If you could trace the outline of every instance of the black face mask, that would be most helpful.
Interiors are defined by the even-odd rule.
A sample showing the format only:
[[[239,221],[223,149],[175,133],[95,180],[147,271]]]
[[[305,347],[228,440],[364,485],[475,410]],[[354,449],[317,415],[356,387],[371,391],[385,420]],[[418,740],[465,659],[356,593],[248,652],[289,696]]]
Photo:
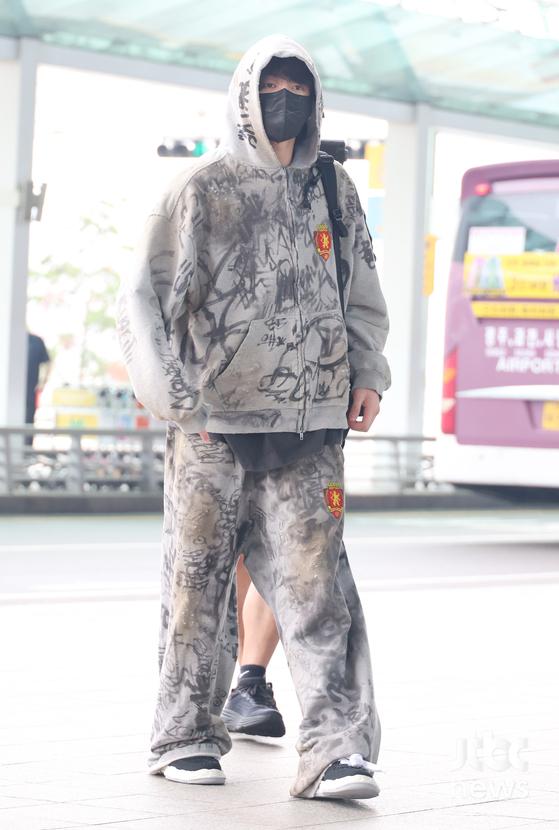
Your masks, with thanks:
[[[284,141],[294,138],[300,133],[312,111],[314,104],[314,99],[312,95],[306,96],[297,94],[285,89],[276,92],[260,94],[261,111],[266,134],[270,140],[278,142]]]

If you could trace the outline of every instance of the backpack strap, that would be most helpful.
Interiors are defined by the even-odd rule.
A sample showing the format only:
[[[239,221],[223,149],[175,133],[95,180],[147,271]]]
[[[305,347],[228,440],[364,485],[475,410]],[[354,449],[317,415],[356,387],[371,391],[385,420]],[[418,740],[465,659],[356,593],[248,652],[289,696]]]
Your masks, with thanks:
[[[345,318],[344,287],[343,282],[341,252],[340,247],[340,237],[346,237],[348,234],[338,202],[337,193],[337,180],[333,157],[321,150],[318,155],[317,164],[322,180],[330,218],[332,223],[333,237],[333,243],[335,259],[337,280],[342,314]]]

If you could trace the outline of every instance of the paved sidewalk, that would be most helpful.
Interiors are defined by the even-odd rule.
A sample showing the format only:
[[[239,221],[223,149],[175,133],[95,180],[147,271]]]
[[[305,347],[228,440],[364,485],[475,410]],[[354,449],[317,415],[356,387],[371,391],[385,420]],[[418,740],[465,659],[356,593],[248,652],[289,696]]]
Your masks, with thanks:
[[[363,586],[383,589],[442,585],[485,584],[559,582],[559,511],[526,510],[394,512],[369,514],[347,511],[344,535],[356,580]],[[0,603],[30,601],[35,602],[68,599],[157,599],[159,591],[161,515],[142,515],[19,517],[0,517]]]
[[[223,763],[228,779],[225,787],[190,787],[146,774],[148,739],[156,687],[156,644],[159,604],[153,599],[72,602],[25,602],[0,605],[1,654],[0,669],[0,827],[4,830],[49,830],[95,826],[113,830],[218,830],[310,828],[400,830],[492,830],[503,828],[559,828],[559,671],[556,643],[559,584],[554,580],[520,584],[440,584],[435,588],[406,586],[404,591],[368,579],[362,597],[369,625],[377,697],[383,730],[380,763],[387,772],[377,774],[382,793],[374,800],[346,803],[293,800],[287,793],[297,765],[294,747],[299,711],[282,652],[275,655],[269,674],[289,730],[285,739],[266,745],[238,739]],[[102,578],[111,579],[105,563]]]

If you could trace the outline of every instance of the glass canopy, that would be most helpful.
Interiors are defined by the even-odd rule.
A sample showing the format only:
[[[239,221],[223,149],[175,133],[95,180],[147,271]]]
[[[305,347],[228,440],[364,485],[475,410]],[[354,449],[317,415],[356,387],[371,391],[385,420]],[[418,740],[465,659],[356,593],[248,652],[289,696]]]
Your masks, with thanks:
[[[52,44],[231,74],[242,52],[258,38],[279,31],[303,42],[315,59],[327,90],[404,102],[424,102],[437,107],[544,125],[559,126],[559,0],[323,0],[319,2],[284,0],[230,0],[51,0],[5,0],[0,5],[0,34],[13,37],[33,37]]]

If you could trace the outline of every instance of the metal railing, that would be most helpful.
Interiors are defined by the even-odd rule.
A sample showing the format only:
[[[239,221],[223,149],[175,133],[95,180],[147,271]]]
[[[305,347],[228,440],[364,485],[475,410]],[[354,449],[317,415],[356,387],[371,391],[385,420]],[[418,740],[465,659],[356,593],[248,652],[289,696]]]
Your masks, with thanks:
[[[42,494],[78,495],[138,493],[145,495],[161,495],[163,487],[165,429],[128,430],[90,429],[41,429],[30,427],[2,427],[0,431],[0,494],[22,496]],[[421,436],[394,436],[349,434],[345,447],[345,475],[347,492],[359,494],[399,493],[429,486],[433,481],[433,457],[434,439]]]

